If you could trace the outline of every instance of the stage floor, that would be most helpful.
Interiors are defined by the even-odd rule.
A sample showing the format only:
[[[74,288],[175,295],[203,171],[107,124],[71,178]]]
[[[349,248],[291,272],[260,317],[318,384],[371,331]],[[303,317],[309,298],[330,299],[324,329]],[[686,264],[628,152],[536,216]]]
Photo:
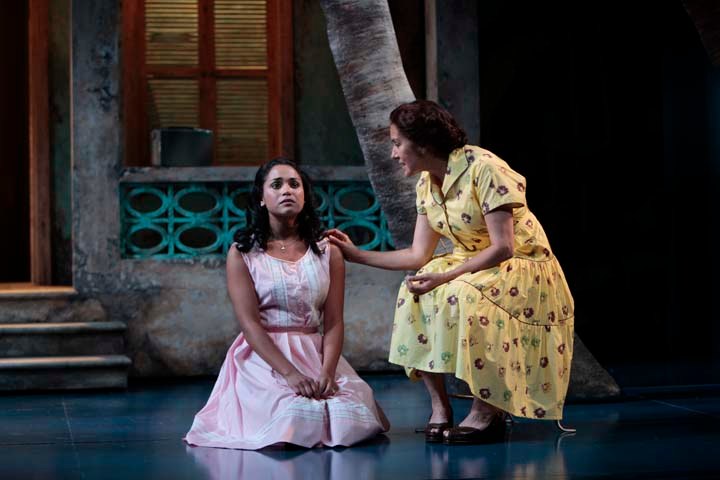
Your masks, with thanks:
[[[167,382],[132,382],[128,391],[97,391],[0,395],[0,479],[241,479],[442,479],[499,478],[507,479],[618,478],[666,479],[671,478],[720,478],[720,392],[711,390],[700,393],[651,394],[629,391],[622,402],[567,405],[564,424],[577,429],[577,434],[561,436],[551,422],[519,421],[513,426],[509,443],[481,446],[449,446],[425,444],[423,435],[413,431],[427,420],[430,405],[422,385],[410,382],[400,375],[365,375],[393,425],[389,433],[368,443],[345,449],[292,449],[255,452],[188,447],[180,440],[192,422],[194,413],[204,404],[214,381],[208,378]],[[471,402],[456,398],[453,403],[458,421]]]

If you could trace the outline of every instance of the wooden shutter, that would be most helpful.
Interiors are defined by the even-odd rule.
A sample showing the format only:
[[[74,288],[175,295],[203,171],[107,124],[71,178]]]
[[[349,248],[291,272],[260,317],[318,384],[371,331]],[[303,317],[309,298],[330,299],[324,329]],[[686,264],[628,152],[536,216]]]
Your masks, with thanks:
[[[199,36],[198,25],[198,0],[145,0],[145,30],[146,52],[145,64],[152,66],[164,65],[175,66],[188,66],[195,67],[199,66],[198,43]]]
[[[199,127],[199,108],[198,81],[194,79],[168,79],[148,78],[148,100],[146,104],[146,110],[151,128],[174,127]]]
[[[268,27],[267,2],[263,0],[214,0],[215,63],[217,68],[224,74],[217,84],[217,124],[216,161],[220,164],[258,164],[267,160],[270,134],[268,120]]]
[[[245,1],[229,0],[215,0],[214,14],[215,30],[215,52],[216,64],[218,68],[236,68],[267,69],[267,2],[263,0],[249,0]]]
[[[221,164],[261,164],[268,158],[268,89],[267,80],[263,78],[252,78],[250,79],[222,79],[218,81],[217,95],[217,142],[216,161]]]
[[[205,128],[213,131],[215,143],[215,165],[257,165],[276,155],[292,156],[293,143],[292,52],[292,2],[285,0],[128,0],[123,3],[124,29],[124,88],[127,165],[147,165],[149,161],[149,138],[151,129],[178,126]]]

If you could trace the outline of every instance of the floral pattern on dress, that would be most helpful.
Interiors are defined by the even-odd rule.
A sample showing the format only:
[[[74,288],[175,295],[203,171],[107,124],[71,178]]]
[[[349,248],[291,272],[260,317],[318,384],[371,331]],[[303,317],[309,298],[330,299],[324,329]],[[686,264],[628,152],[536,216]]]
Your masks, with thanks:
[[[390,361],[404,366],[413,379],[415,370],[451,373],[468,383],[475,395],[487,402],[512,414],[539,419],[561,419],[568,384],[572,355],[574,303],[562,271],[540,223],[528,208],[526,199],[527,181],[500,158],[484,149],[469,145],[453,152],[449,159],[447,173],[441,185],[434,184],[426,171],[422,173],[416,185],[418,214],[425,215],[430,226],[453,243],[453,252],[432,259],[417,272],[440,273],[452,270],[491,244],[484,216],[503,205],[512,208],[515,249],[512,258],[492,268],[462,275],[424,295],[411,295],[402,284],[399,293],[390,352]]]

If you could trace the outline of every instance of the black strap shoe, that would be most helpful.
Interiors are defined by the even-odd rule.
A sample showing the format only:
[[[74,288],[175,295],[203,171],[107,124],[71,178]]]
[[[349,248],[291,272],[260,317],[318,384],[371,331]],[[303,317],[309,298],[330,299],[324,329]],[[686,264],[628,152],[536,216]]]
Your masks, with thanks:
[[[469,427],[461,426],[450,428],[444,431],[442,442],[447,445],[468,444],[486,444],[503,442],[505,440],[506,428],[505,416],[504,412],[500,412],[495,415],[486,428],[480,429]]]

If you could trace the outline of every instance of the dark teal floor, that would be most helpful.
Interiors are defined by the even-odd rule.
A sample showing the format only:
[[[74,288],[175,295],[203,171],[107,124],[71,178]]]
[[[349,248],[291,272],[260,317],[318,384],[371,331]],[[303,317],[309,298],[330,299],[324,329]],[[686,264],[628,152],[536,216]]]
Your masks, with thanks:
[[[346,449],[278,450],[255,452],[187,447],[180,439],[191,424],[194,413],[203,405],[212,386],[212,379],[167,383],[133,383],[127,391],[80,392],[48,394],[0,394],[0,479],[246,479],[442,479],[497,478],[548,479],[577,478],[720,479],[720,393],[712,390],[693,394],[681,391],[664,395],[633,392],[622,402],[567,405],[565,423],[579,430],[573,435],[560,436],[550,422],[521,421],[514,425],[509,443],[485,446],[460,446],[426,445],[422,435],[413,432],[427,420],[429,402],[421,385],[408,382],[403,376],[365,376],[374,389],[394,428],[384,437]],[[467,400],[453,400],[458,419],[469,405]]]

